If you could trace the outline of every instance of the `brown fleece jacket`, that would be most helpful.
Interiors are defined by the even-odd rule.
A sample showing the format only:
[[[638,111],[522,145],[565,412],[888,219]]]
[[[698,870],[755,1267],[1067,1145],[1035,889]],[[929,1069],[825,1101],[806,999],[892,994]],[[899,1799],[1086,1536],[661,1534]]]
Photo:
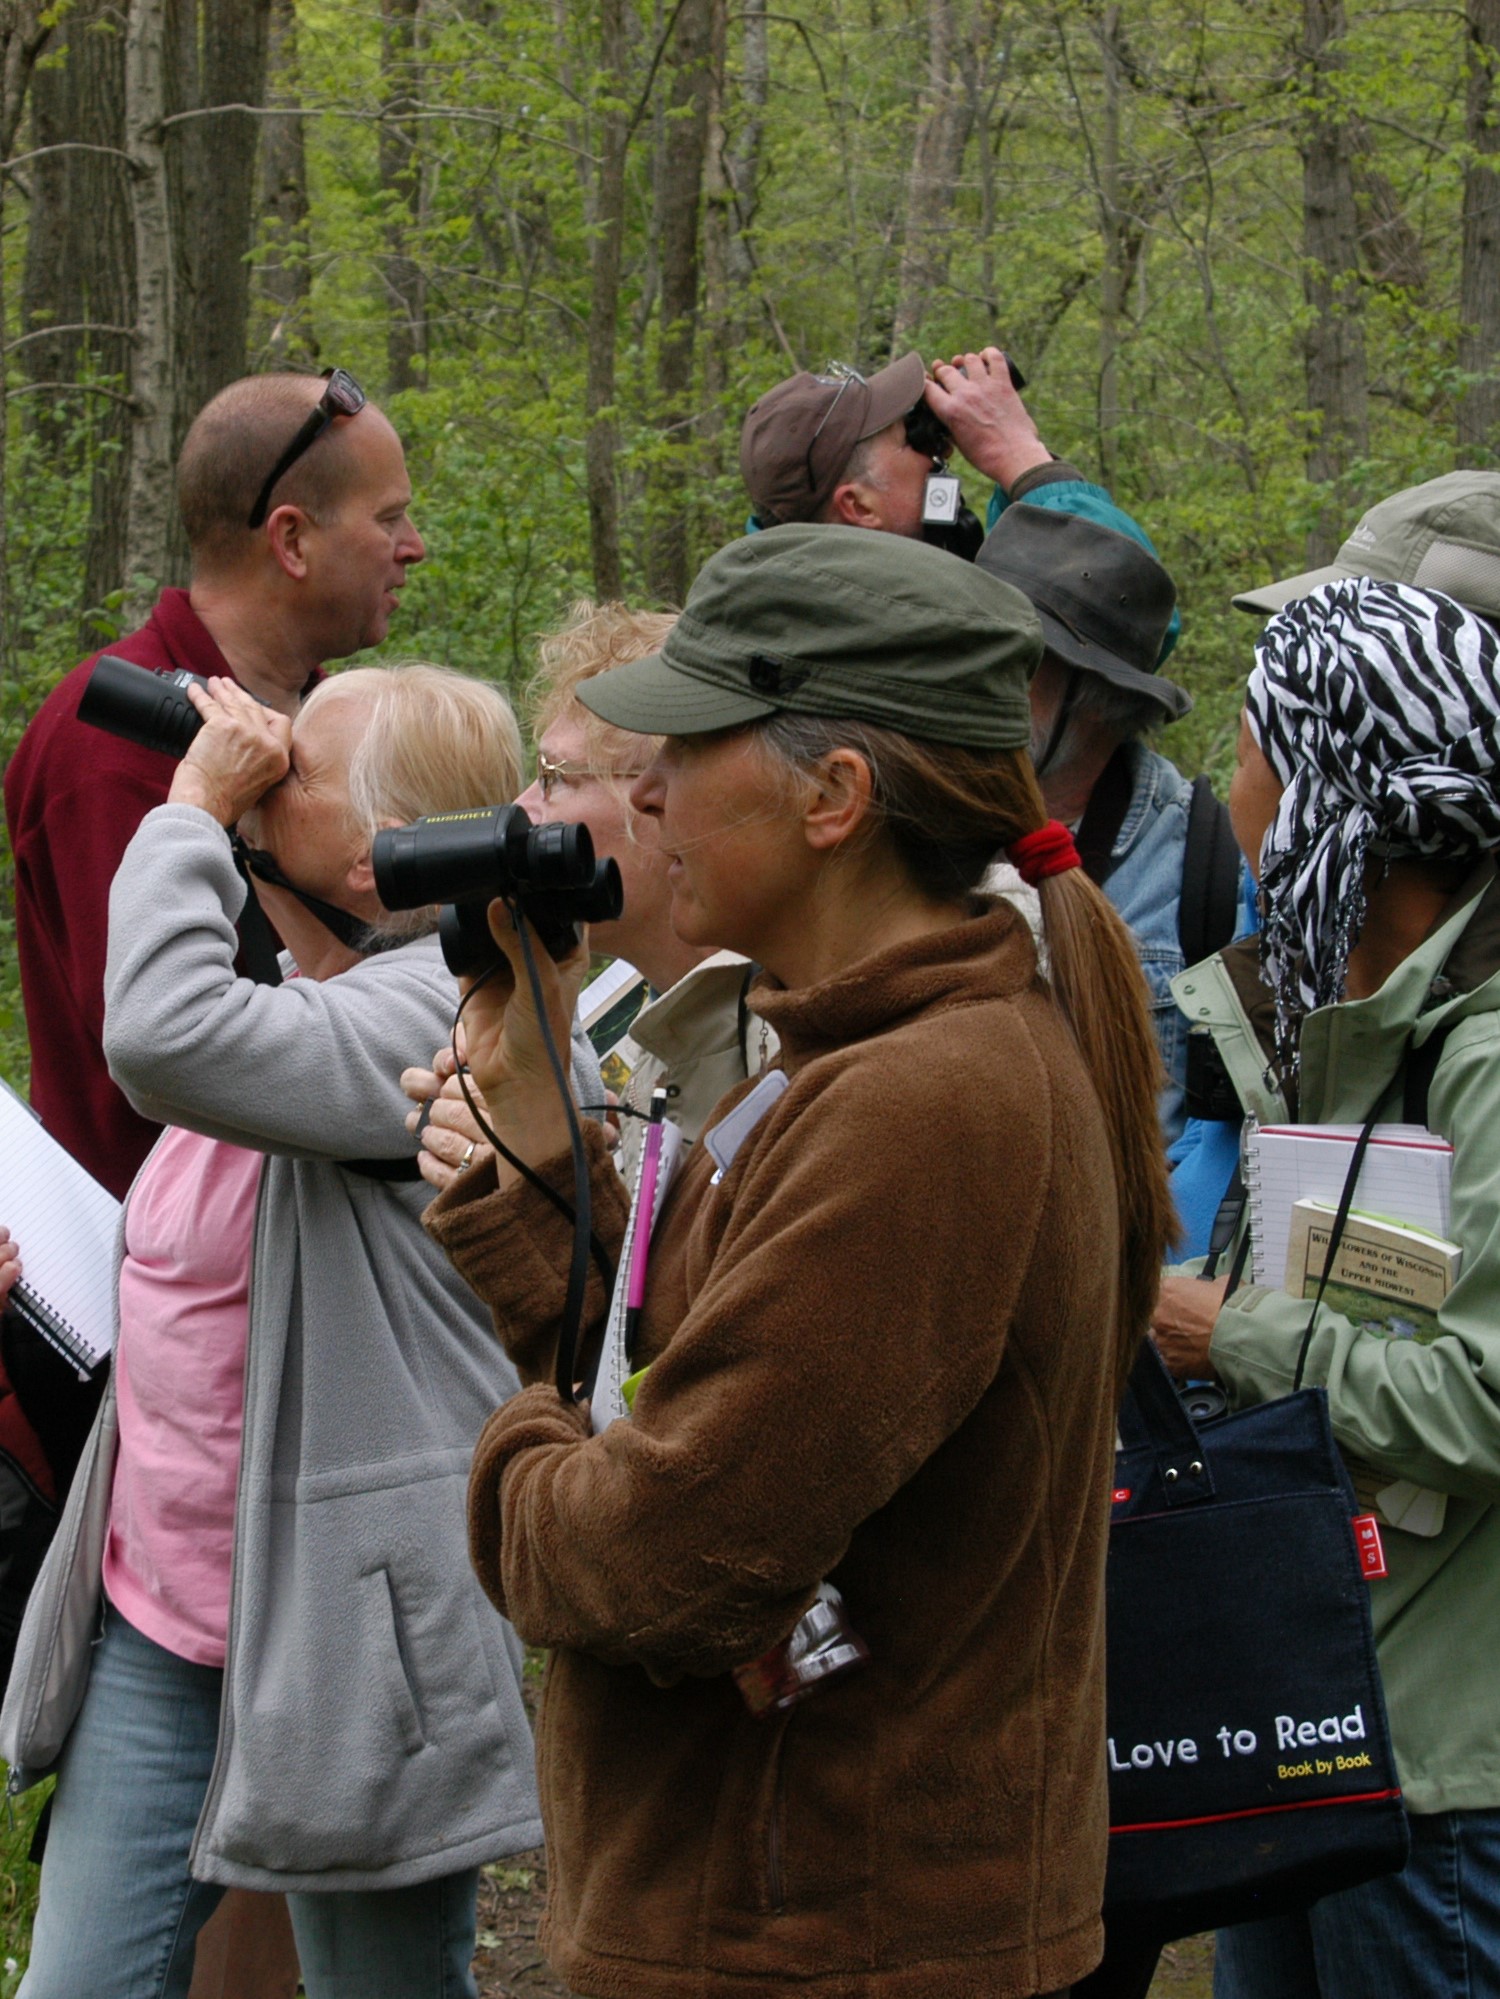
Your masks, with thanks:
[[[1019,919],[1003,904],[807,990],[756,989],[755,1006],[778,1032],[791,1084],[716,1186],[704,1147],[687,1154],[654,1241],[641,1351],[654,1361],[629,1419],[596,1438],[547,1384],[528,1387],[489,1421],[469,1487],[471,1552],[488,1592],[528,1640],[555,1647],[538,1740],[551,1884],[544,1943],[576,1991],[637,1999],[797,1989],[812,1999],[1004,1999],[1063,1987],[1098,1961],[1105,1844],[1102,1583],[1112,1459],[1116,1204],[1102,1114]],[[481,1295],[523,1372],[548,1375],[568,1252],[567,1226],[529,1189],[501,1193],[475,1175],[433,1205],[428,1224]],[[771,1720],[752,1719],[727,1671],[785,1637],[826,1576],[871,1653],[868,1665]],[[617,1243],[624,1206],[593,1128],[597,1225]]]

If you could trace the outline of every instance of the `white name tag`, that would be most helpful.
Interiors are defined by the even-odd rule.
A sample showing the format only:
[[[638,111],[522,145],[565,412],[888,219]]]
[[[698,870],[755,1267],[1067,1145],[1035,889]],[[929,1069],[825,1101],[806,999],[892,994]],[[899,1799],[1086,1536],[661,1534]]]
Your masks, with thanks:
[[[771,1070],[761,1078],[753,1090],[705,1135],[703,1142],[718,1166],[712,1180],[716,1184],[728,1169],[744,1141],[789,1086],[789,1079],[783,1070]]]

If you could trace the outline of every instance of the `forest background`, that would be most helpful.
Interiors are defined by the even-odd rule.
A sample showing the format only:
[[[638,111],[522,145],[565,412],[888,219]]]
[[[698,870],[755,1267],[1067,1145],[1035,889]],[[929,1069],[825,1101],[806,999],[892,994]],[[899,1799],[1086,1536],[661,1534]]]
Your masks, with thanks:
[[[1198,698],[1163,744],[1185,770],[1223,774],[1256,625],[1228,606],[1233,590],[1329,556],[1365,505],[1395,489],[1500,452],[1500,0],[624,0],[0,0],[0,759],[65,668],[138,621],[160,584],[186,580],[170,467],[190,415],[223,383],[252,368],[346,366],[386,405],[404,435],[429,559],[413,573],[388,655],[432,658],[524,687],[534,639],[581,593],[678,603],[698,563],[746,520],[736,449],[741,416],[761,389],[836,358],[869,368],[913,346],[931,359],[995,341],[1017,357],[1045,440],[1110,488],[1148,528],[1178,583],[1185,630],[1170,669]],[[0,1073],[23,1085],[27,1066],[0,852]]]

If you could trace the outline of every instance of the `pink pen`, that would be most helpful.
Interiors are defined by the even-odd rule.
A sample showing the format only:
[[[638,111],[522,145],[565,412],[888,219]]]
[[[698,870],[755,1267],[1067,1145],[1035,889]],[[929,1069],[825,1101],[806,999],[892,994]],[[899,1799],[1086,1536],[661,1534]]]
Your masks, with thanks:
[[[658,1087],[652,1093],[649,1123],[644,1143],[635,1223],[627,1281],[624,1342],[627,1359],[633,1358],[641,1310],[643,1306],[658,1175],[663,1139],[663,1121],[667,1100],[667,1090]]]

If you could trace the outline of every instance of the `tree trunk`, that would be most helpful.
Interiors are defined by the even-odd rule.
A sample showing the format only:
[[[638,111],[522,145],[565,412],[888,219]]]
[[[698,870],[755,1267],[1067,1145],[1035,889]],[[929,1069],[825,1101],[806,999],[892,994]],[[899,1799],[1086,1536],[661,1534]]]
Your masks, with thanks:
[[[750,239],[758,207],[760,170],[765,114],[771,84],[766,0],[744,0],[738,11],[741,25],[741,79],[739,124],[726,153],[726,173],[732,200],[730,235],[727,248],[729,278],[736,294],[743,299],[754,281],[755,268]]]
[[[1341,90],[1345,22],[1343,0],[1304,0],[1303,88],[1308,107],[1302,142],[1304,211],[1304,292],[1311,311],[1305,349],[1307,401],[1314,428],[1306,456],[1309,479],[1333,487],[1368,449],[1368,410],[1365,342],[1359,279],[1359,233],[1356,203],[1355,144]],[[1348,505],[1343,494],[1330,490],[1319,522],[1308,537],[1308,560],[1312,565],[1329,561],[1342,539]]]
[[[924,310],[948,277],[947,239],[952,196],[954,136],[960,112],[954,77],[954,0],[928,0],[928,53],[925,104],[919,118],[906,192],[905,223],[890,354],[897,356],[909,347]]]
[[[307,244],[308,197],[304,124],[300,111],[300,77],[294,0],[272,0],[268,26],[267,103],[285,109],[285,115],[265,117],[261,122],[261,185],[263,258],[259,266],[259,284],[265,329],[258,346],[274,368],[316,363],[319,349],[310,314],[311,275]]]
[[[688,531],[694,442],[691,395],[699,290],[698,238],[706,143],[712,22],[712,0],[681,0],[673,38],[670,103],[665,125],[656,198],[661,244],[660,336],[657,375],[662,450],[652,483],[647,564],[648,587],[658,599],[681,603],[688,584]]]
[[[418,127],[410,115],[417,95],[415,79],[421,0],[382,0],[382,114],[379,131],[379,171],[385,204],[385,282],[387,305],[387,390],[392,394],[421,385],[425,379],[427,339],[423,272],[412,253],[412,234],[420,219],[421,196]]]
[[[259,119],[250,113],[211,107],[264,104],[270,0],[168,0],[165,21],[170,58],[163,92],[168,114],[208,112],[168,126],[166,152],[169,215],[173,244],[175,376],[171,425],[173,459],[194,416],[216,392],[245,373]],[[175,506],[169,509],[166,581],[185,581],[189,556]]]
[[[586,472],[594,591],[599,602],[617,600],[623,596],[616,466],[618,427],[615,413],[616,357],[625,202],[625,168],[628,143],[625,0],[598,0],[599,36],[597,134],[598,163],[590,256],[590,300],[587,351],[586,408]]]
[[[703,256],[703,296],[704,316],[703,381],[704,415],[701,426],[705,475],[716,479],[722,472],[723,399],[727,392],[734,331],[729,272],[729,246],[732,223],[733,192],[728,173],[726,119],[728,21],[726,0],[710,0],[710,86],[704,179]]]
[[[1120,415],[1119,360],[1130,279],[1131,261],[1127,246],[1128,222],[1121,159],[1121,105],[1124,83],[1120,8],[1112,5],[1105,10],[1098,32],[1103,86],[1103,99],[1098,151],[1098,202],[1103,253],[1100,284],[1099,353],[1097,421],[1098,453],[1102,482],[1112,488],[1117,479],[1117,445]]]
[[[12,154],[35,64],[53,29],[42,23],[42,0],[0,0],[0,160]],[[8,368],[0,365],[0,702],[5,699],[12,660],[7,528],[7,420]],[[8,319],[4,261],[0,254],[0,340]],[[8,179],[0,174],[0,245],[6,230],[5,205]]]
[[[137,296],[136,338],[131,379],[133,409],[128,458],[128,520],[125,549],[127,615],[133,622],[146,615],[166,572],[173,507],[175,279],[163,118],[166,114],[167,0],[132,0],[125,43],[124,108],[127,146],[131,164],[131,209]]]
[[[72,143],[113,151],[67,150],[34,162],[21,304],[23,373],[38,388],[22,402],[29,429],[65,473],[92,466],[91,506],[80,609],[100,605],[123,583],[130,410],[112,396],[83,394],[75,401],[48,384],[91,382],[120,390],[128,386],[132,368],[130,332],[135,314],[131,226],[124,146],[124,40],[118,9],[108,0],[79,0],[55,32],[54,52],[60,60],[39,70],[32,83],[32,142],[37,148]],[[89,329],[46,337],[46,327]]]
[[[1500,450],[1500,173],[1495,160],[1500,150],[1500,99],[1497,95],[1497,68],[1500,64],[1500,0],[1467,0],[1467,78],[1466,137],[1472,152],[1465,169],[1463,199],[1459,364],[1469,379],[1457,406],[1457,439],[1461,464],[1495,465]]]

